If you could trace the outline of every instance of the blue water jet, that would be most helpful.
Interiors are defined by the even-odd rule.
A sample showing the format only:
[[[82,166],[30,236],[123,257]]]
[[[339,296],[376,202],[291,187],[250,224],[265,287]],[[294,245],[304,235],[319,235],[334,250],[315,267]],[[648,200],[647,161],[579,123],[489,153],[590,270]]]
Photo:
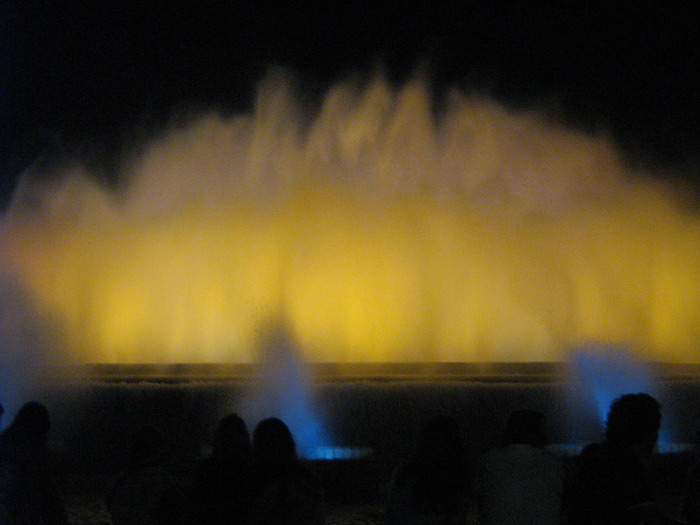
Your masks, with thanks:
[[[598,422],[603,429],[610,406],[615,399],[622,395],[630,393],[646,393],[659,399],[659,392],[651,370],[628,349],[614,346],[594,345],[579,347],[572,351],[570,360],[573,374],[579,390],[579,396],[594,404]],[[663,422],[659,437],[659,445],[665,445],[671,443],[670,432],[667,426]]]
[[[3,273],[0,267],[0,402],[5,410],[0,427],[7,425],[21,405],[34,398],[41,389],[43,381],[51,374],[57,374],[57,359],[52,353],[53,347],[50,341],[58,341],[55,325],[46,315],[40,315],[30,297],[15,279]],[[66,356],[64,365],[70,362]]]
[[[276,323],[263,330],[263,338],[259,348],[258,372],[242,411],[244,418],[252,428],[257,422],[268,417],[277,417],[286,423],[295,439],[299,454],[306,459],[319,459],[319,455],[323,456],[327,455],[325,451],[333,448],[331,439],[326,429],[321,413],[314,400],[311,382],[297,346],[290,329],[283,323]]]

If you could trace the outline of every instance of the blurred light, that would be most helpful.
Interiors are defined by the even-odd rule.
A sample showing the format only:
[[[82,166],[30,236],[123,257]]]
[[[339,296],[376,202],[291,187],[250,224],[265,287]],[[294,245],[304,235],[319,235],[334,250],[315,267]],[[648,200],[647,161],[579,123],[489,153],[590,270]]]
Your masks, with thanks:
[[[371,448],[363,447],[353,447],[329,446],[327,447],[317,447],[311,454],[306,456],[306,459],[313,460],[325,460],[329,461],[344,460],[351,460],[371,458],[374,452]]]
[[[610,347],[590,347],[580,349],[573,354],[572,365],[576,376],[581,386],[594,400],[597,410],[600,426],[604,429],[610,407],[615,399],[625,394],[646,393],[658,399],[657,385],[651,372],[646,365],[637,358],[628,350]],[[662,419],[662,427],[659,434],[659,446],[667,446],[671,441],[669,434],[670,430]]]
[[[363,88],[344,82],[331,89],[317,115],[302,115],[286,80],[277,74],[260,87],[255,113],[225,120],[211,116],[163,137],[130,163],[129,184],[122,196],[110,194],[77,168],[53,179],[25,174],[0,231],[0,270],[23,283],[35,310],[60,329],[50,347],[87,363],[255,363],[257,334],[261,321],[279,313],[286,319],[306,361],[327,362],[521,362],[565,360],[565,349],[590,341],[631,348],[644,360],[683,363],[700,362],[700,222],[696,214],[678,208],[665,190],[627,170],[608,140],[559,127],[532,113],[511,113],[489,101],[452,94],[439,118],[433,113],[427,86],[418,80],[396,90],[380,77]]]

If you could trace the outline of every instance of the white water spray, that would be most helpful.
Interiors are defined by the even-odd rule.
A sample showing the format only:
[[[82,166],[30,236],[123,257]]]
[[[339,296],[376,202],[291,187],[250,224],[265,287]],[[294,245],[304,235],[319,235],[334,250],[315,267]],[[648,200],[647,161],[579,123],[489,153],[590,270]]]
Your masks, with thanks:
[[[364,86],[346,81],[329,90],[319,110],[311,115],[299,109],[287,78],[274,74],[260,87],[255,111],[226,120],[206,114],[192,126],[167,133],[129,163],[127,191],[118,197],[98,187],[79,165],[52,180],[30,171],[25,174],[1,230],[2,270],[18,281],[38,310],[62,330],[55,344],[79,361],[101,363],[254,362],[256,334],[261,323],[280,309],[305,359],[317,362],[510,362],[563,360],[567,348],[591,341],[633,348],[645,360],[668,362],[700,361],[700,217],[677,207],[668,191],[625,167],[610,141],[561,127],[532,112],[510,112],[490,101],[454,92],[439,115],[432,110],[429,90],[419,79],[396,90],[380,78]]]

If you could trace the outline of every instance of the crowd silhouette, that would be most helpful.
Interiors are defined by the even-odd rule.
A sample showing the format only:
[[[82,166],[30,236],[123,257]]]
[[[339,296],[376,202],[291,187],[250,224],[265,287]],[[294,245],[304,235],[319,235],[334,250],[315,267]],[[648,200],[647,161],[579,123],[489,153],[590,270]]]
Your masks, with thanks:
[[[457,423],[453,418],[446,416],[436,416],[427,422],[421,432],[415,452],[409,459],[400,463],[394,470],[389,488],[385,519],[388,525],[396,525],[418,523],[448,524],[455,522],[468,511],[469,506],[467,469],[464,456],[461,432]]]
[[[251,514],[253,497],[255,493],[254,480],[255,472],[253,464],[253,454],[250,436],[245,423],[238,414],[228,414],[219,421],[215,431],[211,454],[198,464],[194,477],[192,499],[193,507],[198,509],[199,520],[202,525],[223,525],[246,521]]]
[[[610,405],[603,441],[587,445],[575,457],[557,454],[548,449],[546,414],[525,408],[513,411],[508,417],[501,443],[475,457],[467,457],[460,418],[439,413],[427,420],[418,435],[413,454],[396,464],[385,485],[385,498],[371,523],[390,525],[627,525],[700,524],[700,463],[691,464],[679,509],[668,509],[655,499],[650,461],[655,450],[662,418],[660,403],[647,393],[629,393],[618,398]],[[113,525],[329,525],[323,480],[311,463],[299,458],[294,438],[285,422],[272,416],[257,423],[251,435],[243,419],[234,412],[220,418],[213,432],[211,451],[198,460],[190,475],[181,478],[168,470],[168,447],[163,433],[156,426],[146,425],[135,430],[130,447],[129,466],[118,475],[105,499]],[[52,454],[47,444],[51,425],[50,413],[43,404],[33,401],[22,406],[8,427],[0,435],[0,525],[69,525],[69,521],[60,492]]]
[[[487,452],[479,458],[474,478],[474,494],[479,506],[480,523],[487,525],[555,525],[561,522],[565,475],[563,461],[544,448],[548,443],[545,415],[539,411],[520,409],[511,414],[506,424],[503,445]]]
[[[67,525],[68,521],[54,476],[51,454],[46,444],[51,425],[49,413],[45,406],[37,402],[33,401],[22,406],[8,428],[0,434],[0,523],[4,525],[22,525],[27,524],[45,525]]]

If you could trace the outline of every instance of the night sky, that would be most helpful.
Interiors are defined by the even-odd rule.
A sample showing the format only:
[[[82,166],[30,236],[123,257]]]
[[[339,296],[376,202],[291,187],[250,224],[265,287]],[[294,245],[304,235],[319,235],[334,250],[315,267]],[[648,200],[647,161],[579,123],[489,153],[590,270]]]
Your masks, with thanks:
[[[450,4],[419,0],[409,9],[407,3],[355,2],[336,3],[175,1],[164,7],[151,2],[25,1],[0,3],[0,205],[5,206],[20,172],[42,152],[49,161],[74,156],[84,159],[107,185],[118,186],[120,159],[142,138],[158,130],[175,110],[217,109],[228,114],[250,110],[256,82],[272,65],[284,66],[297,75],[301,92],[311,105],[329,85],[352,74],[363,76],[382,69],[393,82],[401,83],[419,70],[430,78],[437,108],[447,87],[482,91],[509,105],[542,107],[570,124],[587,130],[608,129],[632,159],[696,183],[700,139],[699,104],[700,42],[693,2],[663,1],[627,2],[533,2],[529,7],[490,0],[466,0]]]

